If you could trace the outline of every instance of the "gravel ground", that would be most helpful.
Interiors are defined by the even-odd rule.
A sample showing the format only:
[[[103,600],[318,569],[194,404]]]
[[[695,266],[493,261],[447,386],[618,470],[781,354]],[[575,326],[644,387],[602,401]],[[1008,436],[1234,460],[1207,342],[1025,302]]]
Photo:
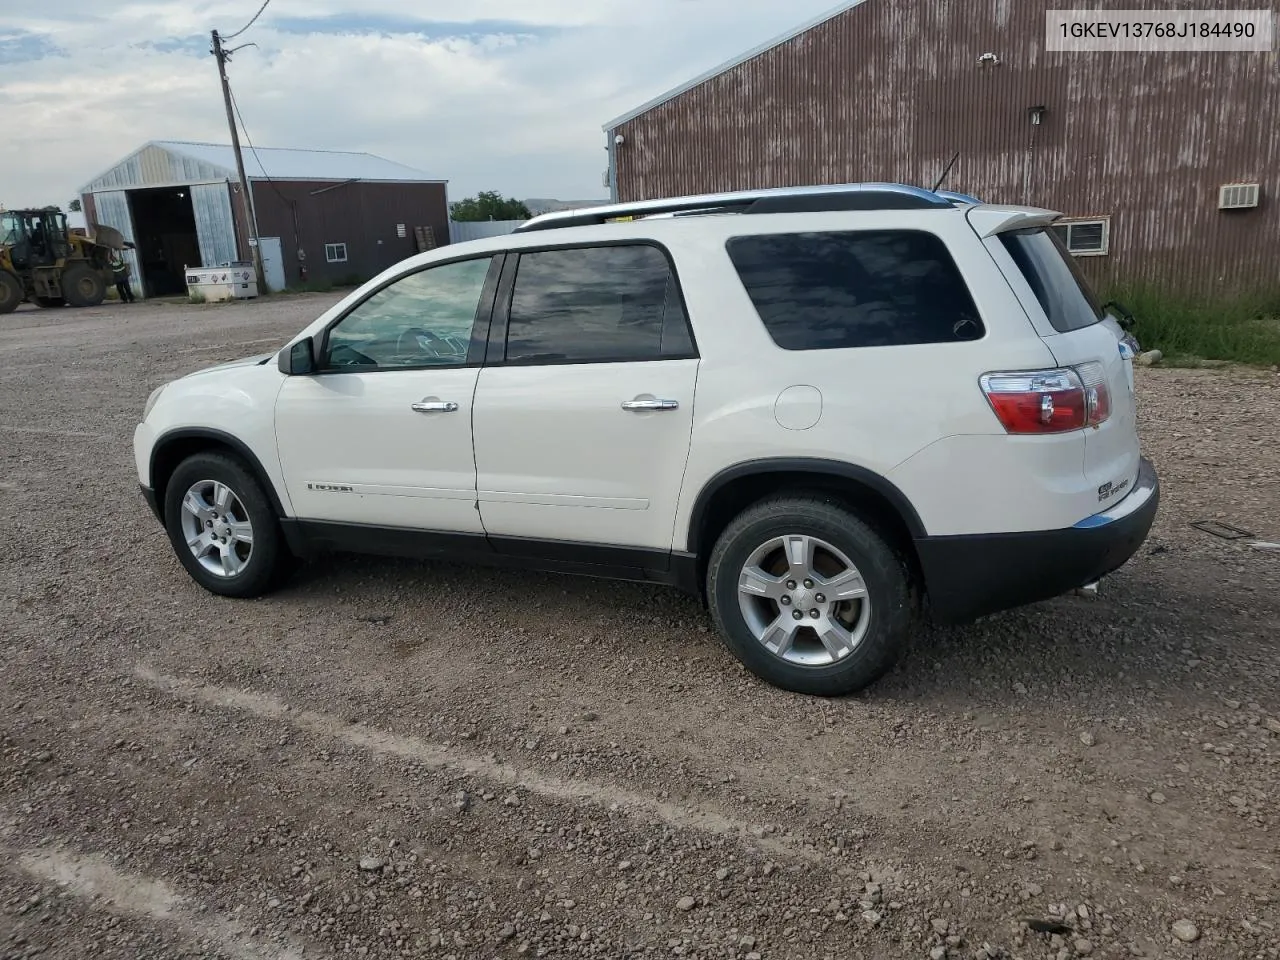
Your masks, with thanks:
[[[723,649],[694,601],[655,587],[341,556],[308,566],[276,596],[245,603],[211,597],[188,580],[137,494],[129,444],[146,392],[163,380],[214,362],[270,350],[333,300],[317,295],[230,306],[25,310],[0,319],[0,506],[7,523],[0,559],[0,958],[676,956],[718,958],[1280,958],[1280,554],[1206,535],[1188,524],[1215,518],[1280,541],[1280,377],[1268,372],[1141,371],[1143,442],[1163,475],[1163,510],[1148,545],[1092,599],[1069,597],[919,638],[896,671],[866,695],[829,702],[792,696],[755,682]]]

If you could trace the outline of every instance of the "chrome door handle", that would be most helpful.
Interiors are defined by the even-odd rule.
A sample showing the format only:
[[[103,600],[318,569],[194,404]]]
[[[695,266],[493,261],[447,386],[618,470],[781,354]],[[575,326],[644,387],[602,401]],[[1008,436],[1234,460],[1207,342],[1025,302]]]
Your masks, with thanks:
[[[667,411],[679,409],[679,401],[663,399],[637,399],[621,402],[621,408],[626,411],[640,412],[649,411]]]
[[[411,409],[417,412],[428,413],[450,413],[458,411],[459,405],[455,402],[450,401],[428,400],[417,402],[411,404]]]

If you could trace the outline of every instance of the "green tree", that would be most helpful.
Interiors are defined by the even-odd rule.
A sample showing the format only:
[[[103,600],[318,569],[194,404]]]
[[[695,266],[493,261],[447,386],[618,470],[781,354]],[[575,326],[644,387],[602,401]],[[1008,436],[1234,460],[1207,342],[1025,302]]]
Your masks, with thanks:
[[[525,220],[531,218],[531,213],[522,201],[504,197],[496,191],[480,192],[474,197],[464,199],[450,204],[450,215],[453,220],[463,222],[498,220]]]

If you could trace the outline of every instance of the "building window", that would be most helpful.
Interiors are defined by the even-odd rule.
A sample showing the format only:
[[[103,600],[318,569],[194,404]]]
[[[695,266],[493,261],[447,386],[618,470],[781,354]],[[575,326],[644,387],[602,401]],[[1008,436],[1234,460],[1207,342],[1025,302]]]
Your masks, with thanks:
[[[1057,221],[1052,228],[1071,254],[1078,256],[1100,256],[1109,254],[1110,217],[1102,218]]]
[[[326,260],[330,263],[338,263],[347,262],[348,257],[347,252],[347,247],[345,243],[327,243],[325,246]]]

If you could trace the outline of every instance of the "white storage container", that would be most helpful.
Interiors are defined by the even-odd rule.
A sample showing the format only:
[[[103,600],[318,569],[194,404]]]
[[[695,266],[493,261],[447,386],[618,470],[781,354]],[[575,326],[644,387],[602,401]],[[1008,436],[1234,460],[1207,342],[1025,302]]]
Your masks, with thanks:
[[[234,299],[254,298],[258,296],[257,282],[252,265],[238,262],[221,265],[215,268],[188,268],[185,273],[189,296],[202,295],[205,302],[216,302]]]

